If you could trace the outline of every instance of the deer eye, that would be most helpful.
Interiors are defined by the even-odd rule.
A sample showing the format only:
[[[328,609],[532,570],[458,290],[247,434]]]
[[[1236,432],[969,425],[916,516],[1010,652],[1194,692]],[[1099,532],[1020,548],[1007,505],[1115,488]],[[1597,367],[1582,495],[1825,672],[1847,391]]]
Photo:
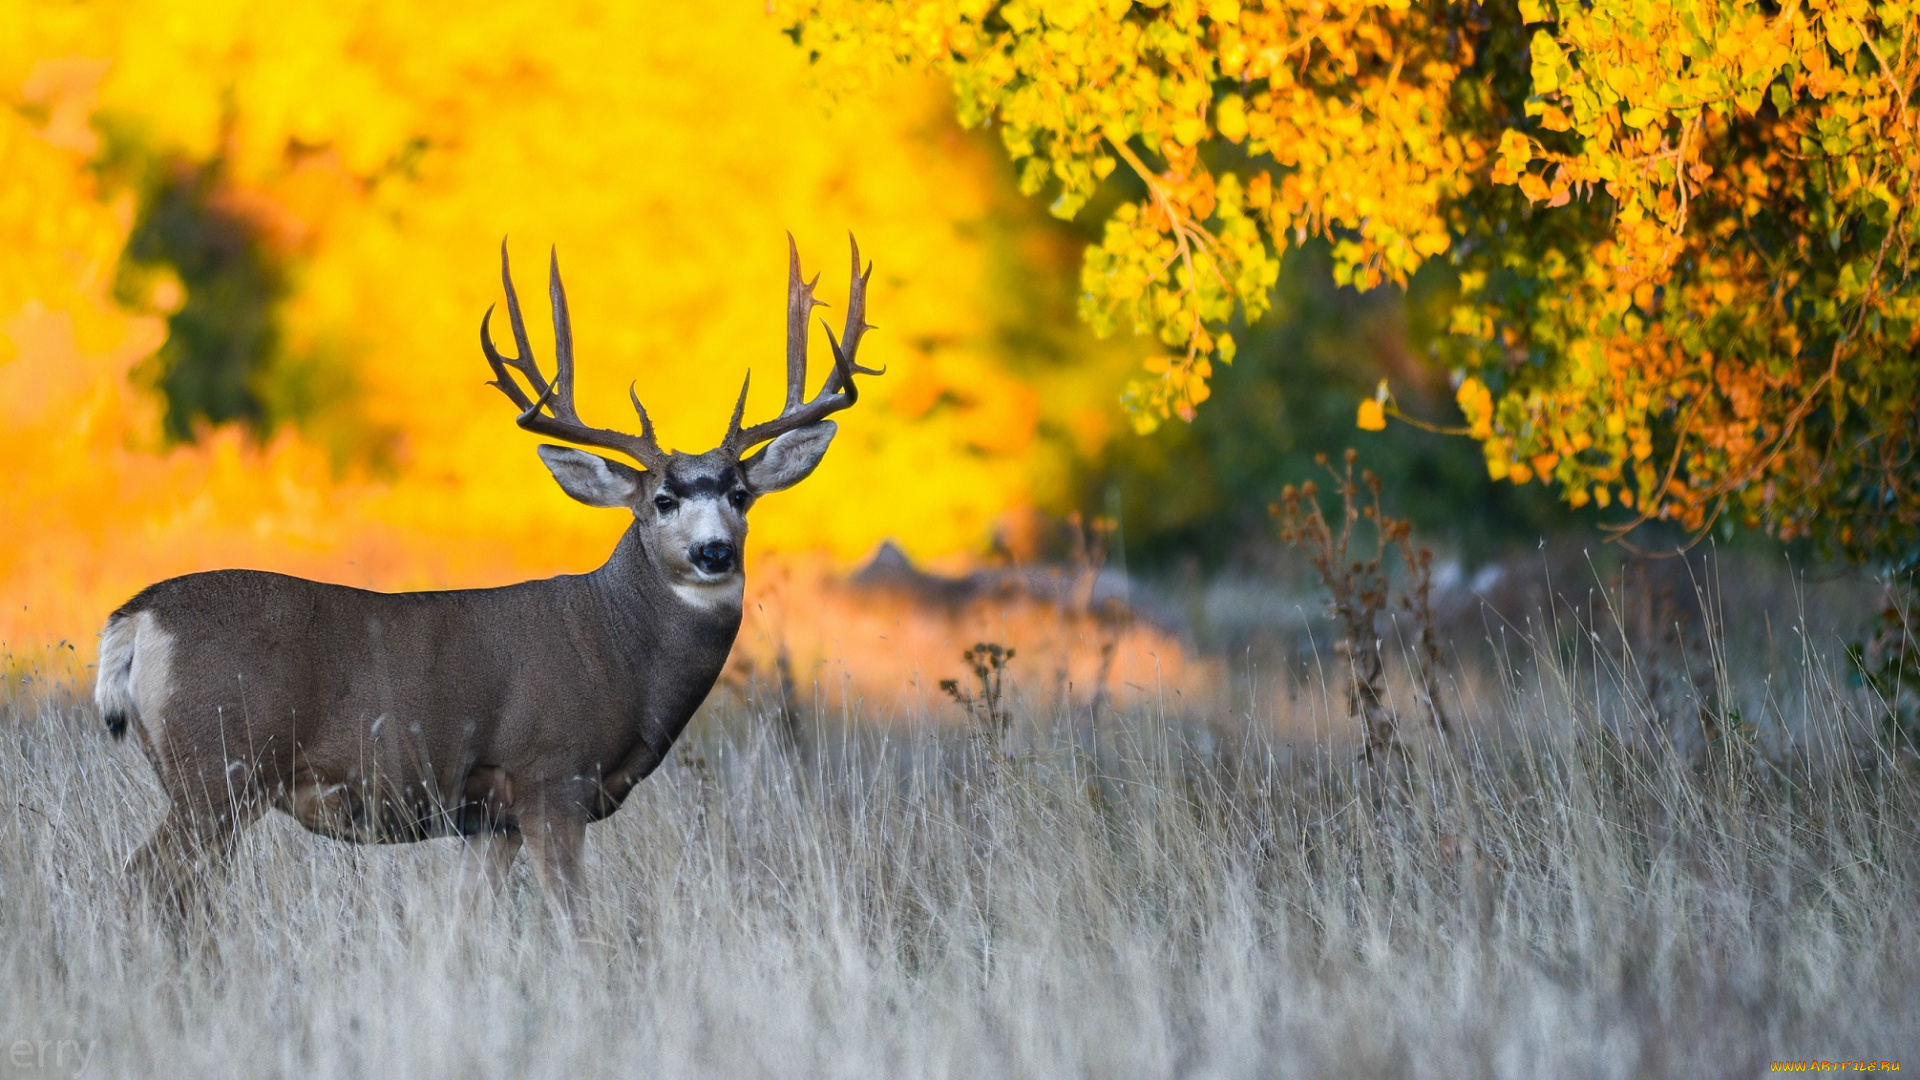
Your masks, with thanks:
[[[737,510],[741,510],[745,507],[748,497],[748,493],[743,489],[736,488],[729,493],[728,499],[732,506]]]
[[[660,513],[665,513],[670,512],[675,509],[677,505],[677,501],[670,496],[665,494],[661,494],[655,496],[654,504]]]

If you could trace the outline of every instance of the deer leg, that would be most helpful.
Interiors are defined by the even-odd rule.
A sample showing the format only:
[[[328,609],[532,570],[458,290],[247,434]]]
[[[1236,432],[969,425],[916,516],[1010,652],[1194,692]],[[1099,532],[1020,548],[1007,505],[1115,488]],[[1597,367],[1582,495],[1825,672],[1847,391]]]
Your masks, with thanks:
[[[184,869],[190,862],[187,817],[175,806],[130,859],[127,868],[137,890],[142,890],[151,901],[176,909],[183,907],[183,893],[189,888],[192,875]]]
[[[508,873],[522,843],[522,835],[513,824],[514,784],[510,772],[498,766],[480,765],[471,769],[466,779],[459,811],[463,821],[477,822],[477,830],[466,830],[468,853],[478,853],[484,858],[485,876],[496,894],[504,887]]]
[[[586,822],[582,813],[556,812],[548,807],[529,813],[523,812],[520,819],[520,831],[534,860],[536,875],[552,907],[571,934],[577,938],[584,934],[586,927],[581,858]]]
[[[482,871],[477,875],[468,872],[471,867],[463,867],[462,878],[463,890],[467,895],[469,908],[476,908],[488,897],[497,898],[504,894],[512,865],[522,845],[523,838],[518,829],[472,835],[464,839],[466,861],[470,864],[477,860]]]
[[[139,890],[171,916],[184,919],[210,873],[223,868],[233,850],[240,829],[259,816],[260,809],[250,803],[237,803],[225,812],[202,809],[197,813],[190,803],[176,800],[147,841],[131,857],[128,868]]]
[[[486,880],[496,894],[504,890],[514,861],[523,845],[523,835],[517,830],[488,834],[484,843],[485,869]]]

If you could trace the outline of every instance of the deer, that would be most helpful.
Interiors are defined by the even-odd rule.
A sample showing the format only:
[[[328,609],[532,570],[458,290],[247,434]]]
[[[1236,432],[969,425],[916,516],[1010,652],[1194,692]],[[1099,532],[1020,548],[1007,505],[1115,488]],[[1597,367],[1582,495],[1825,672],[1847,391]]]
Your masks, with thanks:
[[[503,239],[501,277],[516,355],[502,355],[491,339],[492,305],[479,326],[482,352],[521,429],[566,444],[535,448],[563,492],[590,507],[628,509],[633,519],[603,565],[593,571],[489,588],[383,593],[257,570],[224,569],[171,578],[147,587],[111,614],[100,636],[95,702],[114,739],[133,733],[168,799],[165,815],[128,864],[146,894],[183,906],[204,866],[225,865],[243,829],[274,809],[318,835],[355,843],[396,843],[460,836],[497,893],[524,843],[545,897],[565,924],[578,928],[584,916],[581,854],[587,825],[609,817],[665,758],[717,681],[742,623],[746,515],[760,497],[792,487],[814,472],[838,429],[829,416],[857,403],[856,377],[885,374],[858,364],[870,276],[853,238],[850,295],[840,338],[824,323],[834,362],[817,395],[806,397],[808,331],[819,275],[803,281],[798,249],[789,234],[785,403],[778,417],[743,427],[749,372],[720,445],[701,454],[662,450],[634,383],[628,387],[639,434],[588,426],[575,409],[572,329],[556,251],[548,269],[556,374],[548,381],[533,356]],[[613,451],[631,464],[577,448]]]

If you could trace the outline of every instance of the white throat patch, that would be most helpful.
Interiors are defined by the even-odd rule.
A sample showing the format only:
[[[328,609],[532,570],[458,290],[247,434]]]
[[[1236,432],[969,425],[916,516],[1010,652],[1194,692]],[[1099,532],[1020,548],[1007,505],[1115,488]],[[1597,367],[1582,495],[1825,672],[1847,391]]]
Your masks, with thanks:
[[[675,583],[671,585],[673,592],[686,604],[700,610],[711,610],[724,607],[740,607],[743,601],[744,589],[744,575],[736,573],[725,579],[709,583]]]

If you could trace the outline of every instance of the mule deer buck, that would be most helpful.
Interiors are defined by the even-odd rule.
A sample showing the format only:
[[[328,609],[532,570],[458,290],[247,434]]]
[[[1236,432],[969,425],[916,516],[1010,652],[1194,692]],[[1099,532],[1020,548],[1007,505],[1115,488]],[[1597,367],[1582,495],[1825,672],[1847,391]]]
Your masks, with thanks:
[[[170,800],[170,810],[131,864],[156,895],[183,904],[196,866],[225,860],[240,830],[273,808],[318,834],[355,842],[404,842],[457,834],[476,847],[496,888],[525,841],[544,891],[570,926],[582,925],[580,856],[586,824],[607,817],[663,759],[715,682],[741,624],[746,513],[760,496],[796,485],[815,469],[837,431],[829,415],[856,403],[855,376],[881,374],[857,364],[868,280],[856,244],[842,341],[827,330],[835,364],[816,397],[806,398],[808,319],[816,301],[789,236],[786,400],[779,417],[743,428],[746,384],[719,447],[700,454],[663,451],[635,391],[639,435],[587,426],[574,409],[573,335],[556,258],[549,269],[557,374],[548,382],[534,359],[502,242],[502,278],[517,356],[500,355],[482,318],[481,347],[523,430],[623,454],[641,468],[568,447],[540,444],[538,452],[565,493],[590,506],[627,508],[635,518],[604,565],[592,572],[484,589],[385,594],[258,571],[224,570],[180,576],[148,587],[111,615],[101,635],[95,701],[115,738],[133,730]]]

